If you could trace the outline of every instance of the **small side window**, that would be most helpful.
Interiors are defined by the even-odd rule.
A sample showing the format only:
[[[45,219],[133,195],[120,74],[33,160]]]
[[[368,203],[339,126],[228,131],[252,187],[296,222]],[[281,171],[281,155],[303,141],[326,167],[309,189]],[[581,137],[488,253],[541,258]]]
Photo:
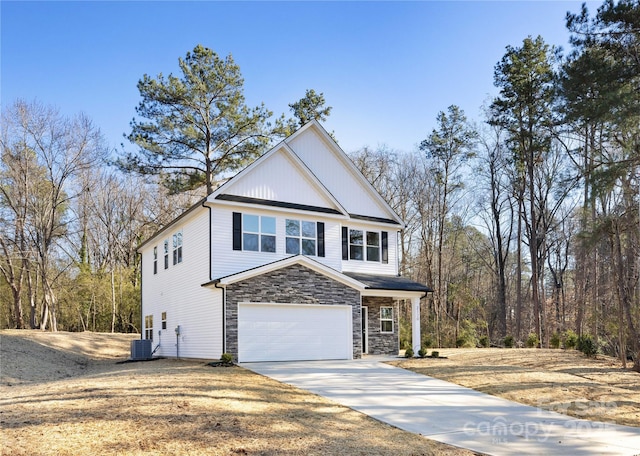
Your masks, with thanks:
[[[166,312],[162,312],[161,317],[161,326],[162,330],[166,330],[167,328],[167,314]]]
[[[156,245],[153,250],[153,273],[156,274],[157,274],[158,270],[158,249]]]
[[[183,242],[182,235],[182,230],[173,235],[173,265],[176,265],[182,262],[183,257],[182,256],[182,246]]]
[[[169,242],[170,241],[166,240],[164,242],[164,269],[168,269],[169,267]]]
[[[145,317],[145,339],[153,340],[153,315],[148,315],[146,316]]]
[[[394,330],[393,325],[393,307],[380,307],[380,329],[381,333],[393,333]]]

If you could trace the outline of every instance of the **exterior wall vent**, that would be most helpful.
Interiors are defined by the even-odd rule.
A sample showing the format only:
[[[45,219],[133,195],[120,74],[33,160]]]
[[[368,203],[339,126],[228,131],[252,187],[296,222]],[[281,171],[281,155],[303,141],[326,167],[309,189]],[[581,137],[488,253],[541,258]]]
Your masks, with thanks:
[[[131,341],[131,360],[137,361],[142,360],[146,360],[151,359],[152,355],[152,341],[149,339],[137,339]]]

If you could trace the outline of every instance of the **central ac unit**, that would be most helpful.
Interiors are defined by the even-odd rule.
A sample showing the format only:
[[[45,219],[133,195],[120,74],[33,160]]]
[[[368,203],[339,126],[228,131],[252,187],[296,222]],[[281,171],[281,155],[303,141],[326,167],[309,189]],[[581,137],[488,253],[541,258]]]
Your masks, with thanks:
[[[151,359],[152,355],[152,341],[149,339],[138,339],[131,341],[131,359],[135,361],[142,360],[146,360]]]

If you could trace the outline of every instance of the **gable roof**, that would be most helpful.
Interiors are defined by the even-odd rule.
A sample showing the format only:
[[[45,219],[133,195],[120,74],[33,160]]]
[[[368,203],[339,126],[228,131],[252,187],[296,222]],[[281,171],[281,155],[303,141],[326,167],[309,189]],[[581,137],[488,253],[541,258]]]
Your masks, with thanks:
[[[300,128],[285,140],[309,167],[317,173],[324,170],[324,175],[317,175],[347,209],[352,213],[360,213],[361,208],[357,205],[349,207],[346,200],[352,195],[363,194],[368,196],[371,202],[379,208],[381,214],[372,214],[366,213],[361,215],[371,219],[382,220],[404,226],[404,222],[367,179],[348,156],[320,124],[317,120],[312,120]],[[310,140],[315,137],[323,145],[325,150],[332,152],[330,157],[317,155]],[[342,179],[337,168],[322,166],[330,158],[337,162],[345,172],[343,176],[349,175],[350,179]],[[342,189],[343,194],[336,193],[333,186],[352,184],[349,188]],[[331,180],[336,181],[331,185]]]
[[[355,219],[404,226],[403,221],[358,169],[352,161],[317,121],[312,120],[257,159],[213,192],[207,199],[207,205],[216,201],[231,201],[337,214]],[[376,210],[374,214],[366,213],[359,215],[363,209],[362,205],[351,203],[348,209],[343,199],[349,200],[354,194],[360,202],[364,194]],[[274,180],[272,170],[279,169],[280,176],[286,174],[286,179]],[[296,187],[296,192],[289,192],[288,201],[279,196],[286,193],[284,189]],[[322,146],[321,152],[327,151],[331,155],[317,154],[320,142]],[[326,166],[327,161],[337,163],[337,167]],[[304,141],[313,146],[309,151],[305,145]],[[283,171],[282,167],[288,167],[292,172]],[[318,176],[317,171],[324,173],[324,176]],[[331,181],[333,188],[329,186],[327,181]],[[342,194],[335,194],[338,189]]]
[[[317,120],[312,120],[275,146],[228,180],[207,197],[203,198],[136,247],[138,252],[153,240],[200,207],[208,206],[215,200],[286,208],[304,211],[317,212],[340,217],[350,217],[350,219],[405,226],[402,220],[368,181],[346,154],[320,124]],[[310,131],[321,139],[327,150],[331,151],[334,157],[342,163],[349,174],[353,176],[355,182],[384,210],[388,217],[373,216],[368,214],[361,215],[348,211],[336,197],[319,179],[300,156],[290,146]],[[299,202],[254,197],[227,193],[239,182],[247,178],[261,163],[266,162],[275,154],[283,154],[308,182],[315,195],[323,200],[325,204],[321,206]]]
[[[342,205],[287,144],[285,140],[275,146],[213,192],[207,199],[209,203],[214,200],[239,202],[327,213],[346,217],[348,213]]]

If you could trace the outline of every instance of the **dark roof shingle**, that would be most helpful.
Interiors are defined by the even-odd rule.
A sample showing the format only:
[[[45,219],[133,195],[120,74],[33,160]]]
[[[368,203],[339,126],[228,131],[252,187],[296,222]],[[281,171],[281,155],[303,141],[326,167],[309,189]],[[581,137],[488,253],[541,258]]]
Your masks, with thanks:
[[[342,273],[364,284],[368,289],[379,290],[409,291],[428,292],[434,291],[429,287],[423,284],[411,280],[407,278],[395,276],[375,275],[361,273],[347,272]]]

